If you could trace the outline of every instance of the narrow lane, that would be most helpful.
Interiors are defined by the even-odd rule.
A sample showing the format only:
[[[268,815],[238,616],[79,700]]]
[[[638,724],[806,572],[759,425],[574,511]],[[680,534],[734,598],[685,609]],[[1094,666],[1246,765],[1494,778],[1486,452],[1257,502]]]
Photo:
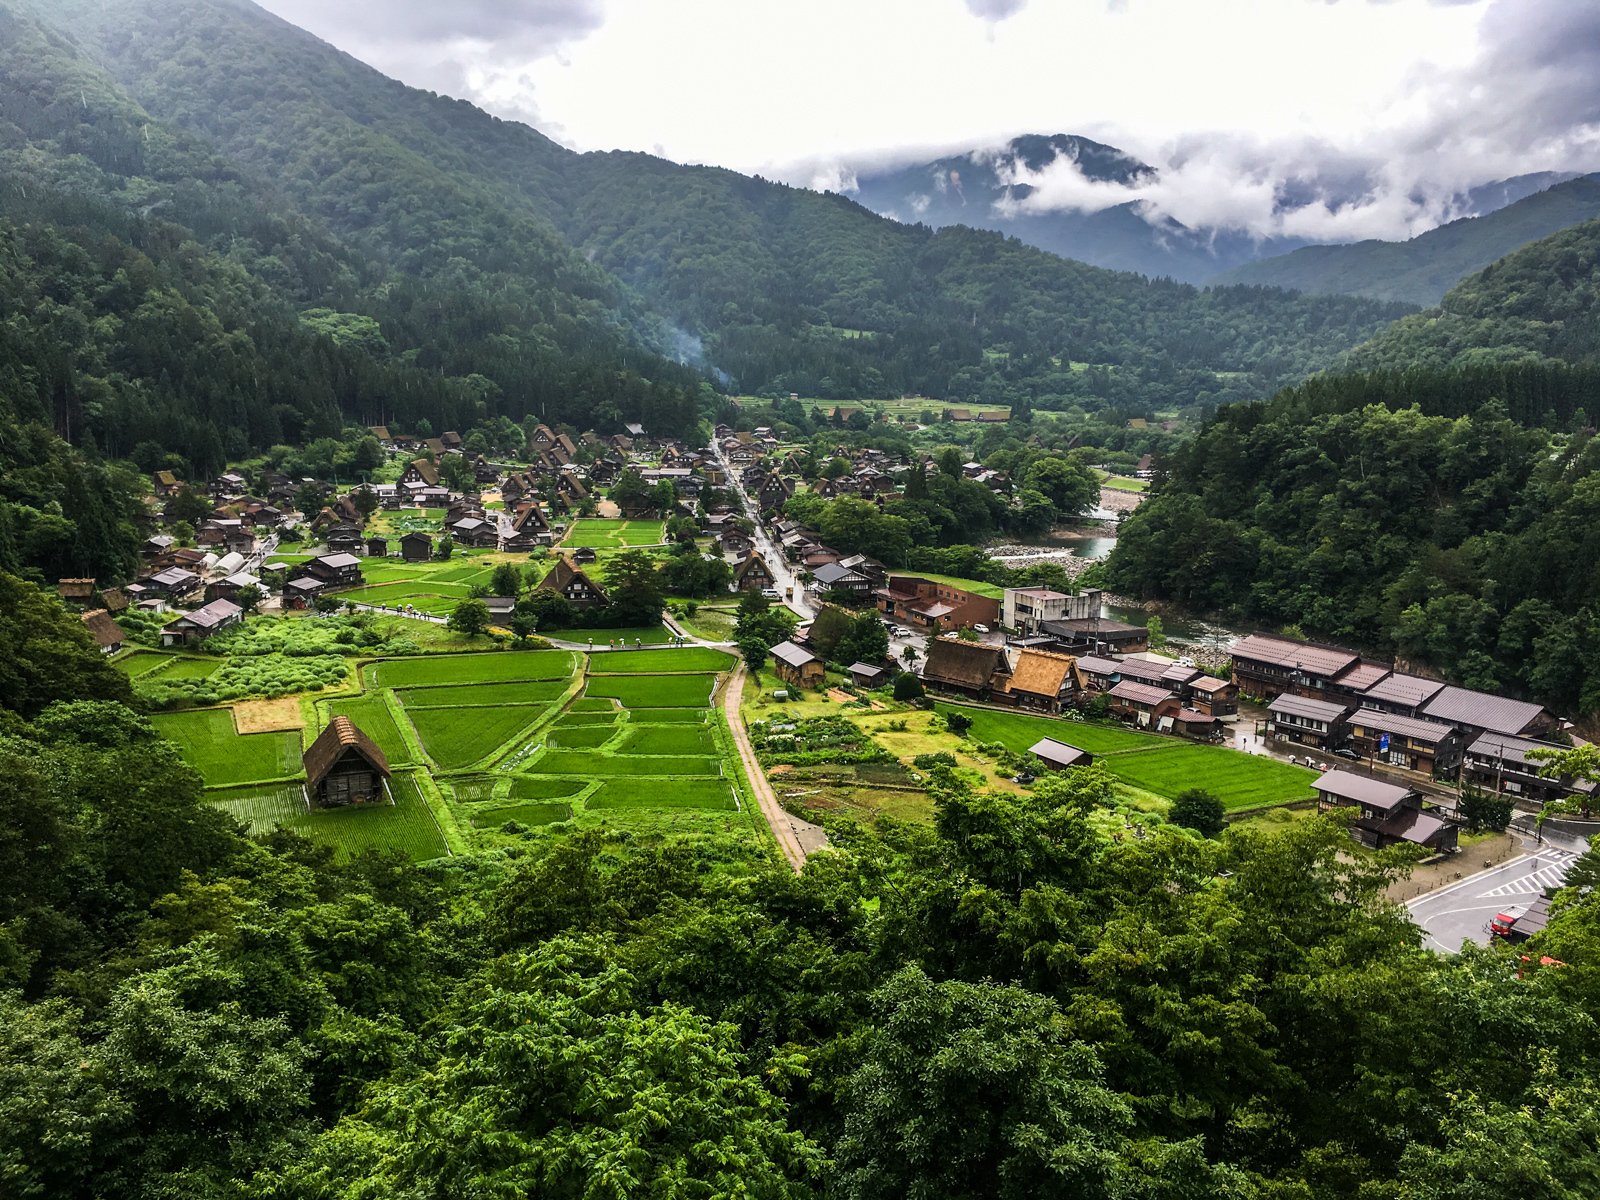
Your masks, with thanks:
[[[801,872],[809,853],[807,842],[815,849],[826,843],[825,836],[818,827],[793,816],[783,809],[753,751],[741,713],[742,694],[747,676],[746,666],[740,662],[724,687],[724,712],[745,772],[762,812],[787,862],[795,873]]]

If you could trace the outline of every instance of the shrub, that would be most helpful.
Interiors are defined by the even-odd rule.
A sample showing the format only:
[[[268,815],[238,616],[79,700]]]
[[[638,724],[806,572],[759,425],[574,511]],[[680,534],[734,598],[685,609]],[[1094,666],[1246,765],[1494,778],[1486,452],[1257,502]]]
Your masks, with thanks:
[[[918,678],[910,672],[902,672],[894,678],[892,695],[896,701],[910,701],[922,698],[925,694],[923,686]]]
[[[954,711],[950,711],[945,714],[946,726],[950,732],[963,737],[972,726],[972,718],[962,713]]]
[[[937,752],[918,754],[913,759],[913,764],[918,770],[930,771],[939,766],[954,768],[958,765],[955,756],[947,752]]]
[[[1169,816],[1171,823],[1193,829],[1207,837],[1215,837],[1224,827],[1224,805],[1218,797],[1200,788],[1192,788],[1184,791],[1175,798]]]

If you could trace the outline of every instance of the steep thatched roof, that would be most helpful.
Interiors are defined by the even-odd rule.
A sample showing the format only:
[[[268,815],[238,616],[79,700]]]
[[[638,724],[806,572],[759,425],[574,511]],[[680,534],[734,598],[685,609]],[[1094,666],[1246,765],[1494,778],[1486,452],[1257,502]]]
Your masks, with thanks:
[[[377,745],[346,716],[336,716],[304,753],[303,760],[309,787],[317,787],[347,750],[353,749],[386,778],[392,773],[386,758]]]
[[[1003,648],[949,638],[937,640],[930,649],[923,668],[923,679],[929,682],[976,690],[1002,683],[1009,669]]]
[[[1073,656],[1028,648],[1020,652],[1008,685],[1008,691],[1053,697],[1058,697],[1065,688],[1083,689],[1084,681]]]

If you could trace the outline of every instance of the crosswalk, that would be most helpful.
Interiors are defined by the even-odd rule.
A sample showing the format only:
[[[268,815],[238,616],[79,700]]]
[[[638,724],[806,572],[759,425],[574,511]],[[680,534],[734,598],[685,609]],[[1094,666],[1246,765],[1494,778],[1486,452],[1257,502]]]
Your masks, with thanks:
[[[1538,895],[1548,888],[1556,888],[1562,886],[1570,864],[1577,858],[1576,854],[1565,851],[1544,851],[1529,861],[1526,873],[1490,890],[1478,893],[1478,898],[1498,898],[1527,895]]]

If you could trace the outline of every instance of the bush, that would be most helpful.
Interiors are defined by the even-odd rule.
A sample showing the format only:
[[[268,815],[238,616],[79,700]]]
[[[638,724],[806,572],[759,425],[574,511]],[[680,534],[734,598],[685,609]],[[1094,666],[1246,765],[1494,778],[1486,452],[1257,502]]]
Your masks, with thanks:
[[[964,736],[972,725],[972,718],[962,713],[954,711],[950,711],[945,714],[945,721],[947,729],[958,736]]]
[[[924,771],[930,771],[937,767],[945,767],[954,768],[958,765],[955,756],[949,753],[941,751],[916,755],[913,759],[913,765],[918,769]]]
[[[1508,827],[1513,815],[1513,803],[1508,797],[1495,795],[1476,789],[1468,789],[1462,795],[1459,808],[1460,815],[1472,831],[1477,831],[1485,829],[1502,832]]]
[[[921,698],[925,695],[925,691],[919,679],[913,674],[909,672],[903,672],[894,677],[892,697],[898,701],[911,701]]]
[[[1193,829],[1207,837],[1215,837],[1224,827],[1224,806],[1219,798],[1203,789],[1191,788],[1179,794],[1174,801],[1168,817],[1171,823]]]

